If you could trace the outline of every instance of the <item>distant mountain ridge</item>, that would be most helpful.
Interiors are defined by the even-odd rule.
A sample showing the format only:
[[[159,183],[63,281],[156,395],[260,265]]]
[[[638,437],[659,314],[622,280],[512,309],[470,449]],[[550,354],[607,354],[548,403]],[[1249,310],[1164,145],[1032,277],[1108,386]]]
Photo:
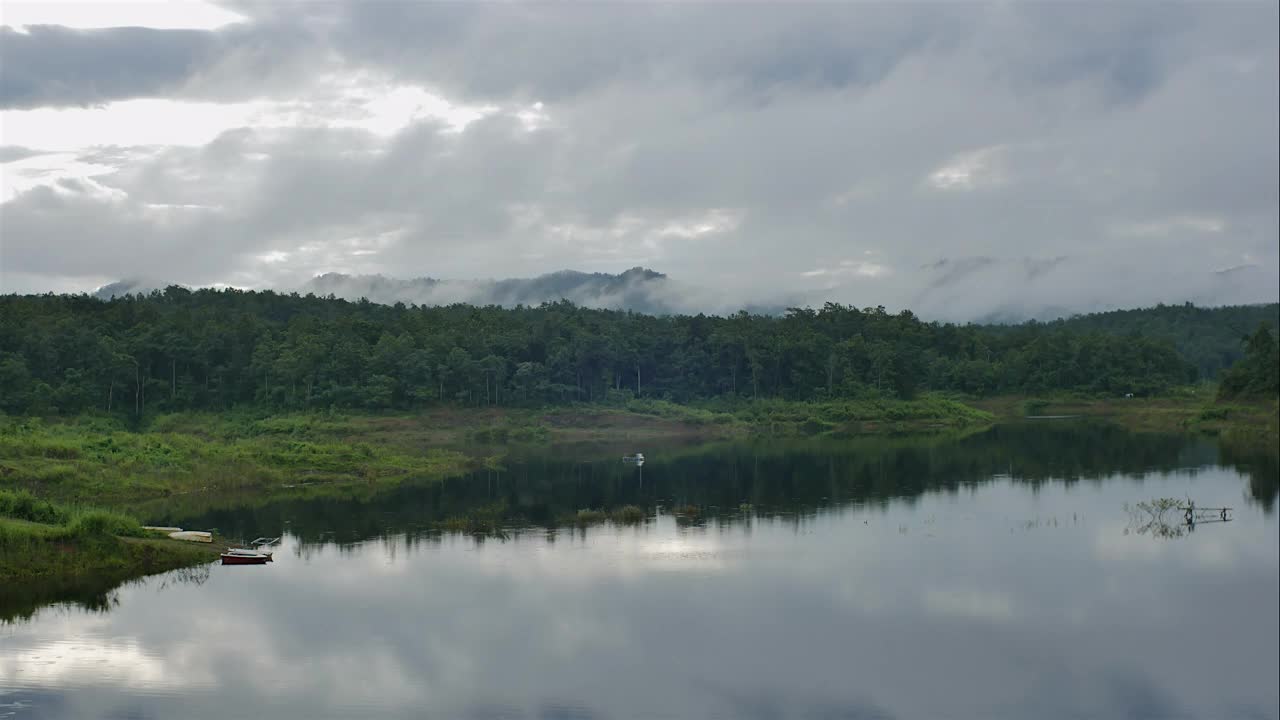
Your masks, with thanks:
[[[520,305],[532,306],[565,300],[584,307],[621,310],[653,315],[737,312],[740,308],[756,314],[779,315],[789,306],[805,304],[799,296],[778,302],[731,305],[724,295],[711,289],[676,283],[663,273],[641,267],[634,267],[618,274],[562,270],[533,277],[480,280],[459,280],[424,277],[405,279],[378,274],[359,275],[331,272],[318,275],[296,288],[276,288],[280,292],[296,292],[324,297],[331,296],[352,301],[363,298],[381,304],[403,303],[430,306],[460,303],[480,306],[495,305],[511,308]],[[104,300],[159,290],[171,284],[140,279],[125,279],[98,288],[92,295]]]
[[[995,325],[1017,324],[1031,320],[1047,322],[1081,315],[1188,302],[1200,307],[1226,307],[1271,302],[1255,289],[1268,283],[1268,275],[1255,264],[1172,279],[1160,294],[1133,292],[1125,283],[1125,270],[1079,263],[1069,258],[999,260],[985,257],[961,257],[942,260],[917,268],[918,289],[895,285],[875,286],[855,280],[845,285],[790,291],[766,282],[731,290],[675,279],[652,269],[637,266],[617,274],[563,270],[528,278],[457,280],[424,276],[406,279],[379,274],[356,275],[333,272],[317,275],[295,287],[276,287],[275,291],[336,297],[353,301],[363,298],[382,304],[448,305],[457,303],[511,307],[566,300],[583,307],[631,311],[650,315],[705,314],[726,315],[744,309],[753,314],[781,315],[789,307],[820,307],[827,301],[848,304],[847,296],[871,297],[873,301],[853,305],[885,305],[892,313],[907,308],[926,320]],[[171,284],[128,278],[99,288],[93,295],[103,299],[153,291]]]
[[[350,300],[365,298],[385,305],[399,302],[427,305],[461,303],[510,307],[566,300],[587,307],[631,310],[648,314],[670,314],[677,311],[661,297],[668,280],[666,275],[646,268],[634,267],[619,274],[593,273],[565,270],[528,278],[512,278],[496,280],[444,280],[428,277],[401,279],[378,275],[352,275],[331,272],[317,276],[299,288],[299,292],[325,296],[332,295]]]

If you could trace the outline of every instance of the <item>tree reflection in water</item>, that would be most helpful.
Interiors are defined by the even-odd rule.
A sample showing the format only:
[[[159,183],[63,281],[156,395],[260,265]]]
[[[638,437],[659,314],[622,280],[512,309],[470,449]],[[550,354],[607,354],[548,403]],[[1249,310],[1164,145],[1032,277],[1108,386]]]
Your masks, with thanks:
[[[583,525],[583,511],[604,517],[633,505],[649,518],[668,513],[687,526],[745,522],[752,518],[803,518],[849,506],[881,507],[935,493],[956,494],[996,481],[1031,487],[1105,482],[1118,477],[1139,478],[1154,472],[1191,472],[1221,465],[1233,466],[1249,478],[1248,499],[1272,513],[1276,496],[1274,453],[1245,451],[1202,436],[1130,432],[1113,425],[1083,421],[1004,425],[960,437],[933,436],[826,439],[769,438],[683,447],[653,447],[643,469],[619,461],[615,448],[587,446],[537,448],[514,445],[500,466],[441,481],[406,482],[390,487],[339,484],[259,497],[184,496],[138,510],[149,522],[190,527],[210,527],[230,536],[276,535],[285,530],[304,544],[347,544],[405,534],[428,542],[444,533],[501,539],[504,533],[565,530]]]

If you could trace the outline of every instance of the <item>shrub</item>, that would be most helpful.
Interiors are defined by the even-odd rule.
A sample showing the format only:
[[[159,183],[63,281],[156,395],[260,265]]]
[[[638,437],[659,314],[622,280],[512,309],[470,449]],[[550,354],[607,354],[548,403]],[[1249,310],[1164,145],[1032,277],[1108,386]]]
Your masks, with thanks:
[[[811,417],[800,424],[799,428],[802,433],[810,435],[816,435],[833,429],[834,425],[819,419]]]
[[[1232,408],[1228,406],[1226,407],[1218,406],[1220,407],[1204,407],[1199,414],[1199,420],[1226,420],[1228,417]]]
[[[588,509],[580,509],[575,516],[575,524],[582,526],[601,523],[607,519],[606,513],[600,510]]]
[[[37,499],[27,491],[6,491],[0,490],[0,516],[46,524],[63,524],[69,520],[69,513],[49,502]]]
[[[1024,402],[1022,407],[1024,415],[1033,415],[1041,413],[1049,404],[1048,401],[1040,399],[1029,399]]]
[[[138,522],[133,518],[119,513],[102,510],[87,510],[77,514],[68,526],[68,530],[71,535],[82,538],[111,536],[113,535],[139,537],[144,534]]]
[[[647,513],[641,508],[635,505],[626,505],[619,509],[613,513],[613,521],[625,524],[638,524],[643,522],[647,517]]]

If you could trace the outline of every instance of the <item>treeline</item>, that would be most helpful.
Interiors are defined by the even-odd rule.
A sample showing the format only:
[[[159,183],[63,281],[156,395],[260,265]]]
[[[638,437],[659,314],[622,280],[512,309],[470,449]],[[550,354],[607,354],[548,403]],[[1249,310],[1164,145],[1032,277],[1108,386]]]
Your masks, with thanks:
[[[509,309],[471,306],[413,307],[264,292],[170,289],[105,302],[85,295],[0,296],[0,410],[11,413],[52,414],[100,410],[139,416],[150,412],[241,407],[407,409],[432,404],[501,405],[612,401],[639,396],[685,401],[717,397],[763,397],[802,400],[878,397],[909,398],[924,390],[955,391],[975,395],[1069,391],[1118,395],[1155,393],[1195,379],[1198,374],[1167,339],[1075,329],[1069,324],[1029,324],[997,328],[924,322],[911,313],[828,305],[820,309],[794,309],[780,317],[755,315],[659,317],[557,304]]]
[[[1077,316],[1048,323],[1049,328],[1080,332],[1101,332],[1119,335],[1135,334],[1155,339],[1170,341],[1186,360],[1196,367],[1199,377],[1208,380],[1219,378],[1223,370],[1232,366],[1244,356],[1244,338],[1265,323],[1273,327],[1280,327],[1280,303],[1208,308],[1187,303],[1180,305],[1158,305],[1148,308],[1111,311]]]
[[[1245,350],[1243,359],[1224,373],[1219,389],[1220,396],[1225,399],[1256,397],[1267,397],[1274,398],[1280,395],[1280,345],[1270,331],[1269,327],[1264,323],[1244,342]]]

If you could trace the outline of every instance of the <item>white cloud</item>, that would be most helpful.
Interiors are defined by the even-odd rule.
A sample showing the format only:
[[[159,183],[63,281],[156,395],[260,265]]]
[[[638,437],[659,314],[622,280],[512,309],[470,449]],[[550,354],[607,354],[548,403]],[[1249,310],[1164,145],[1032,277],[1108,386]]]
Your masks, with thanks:
[[[1165,237],[1181,233],[1193,233],[1203,235],[1218,235],[1226,230],[1227,224],[1222,218],[1188,215],[1179,215],[1160,219],[1137,222],[1119,223],[1111,226],[1110,231],[1115,236],[1138,238]]]
[[[200,146],[208,143],[228,129],[250,125],[268,109],[267,103],[229,103],[195,102],[158,99],[139,99],[115,102],[104,106],[87,108],[12,110],[0,111],[0,136],[5,144],[64,151],[78,150],[96,146],[134,146],[157,145]]]
[[[801,277],[814,278],[852,277],[873,278],[889,275],[892,270],[884,265],[874,262],[859,260],[850,260],[846,259],[831,267],[823,267],[812,270],[801,272]]]
[[[18,28],[29,25],[58,25],[74,28],[142,27],[160,29],[211,29],[244,20],[244,16],[212,3],[195,0],[127,0],[44,0],[37,2],[18,0],[6,0],[0,7],[0,24]]]
[[[970,190],[1002,184],[1006,179],[1000,165],[1000,161],[1004,148],[1000,146],[992,146],[955,155],[945,164],[928,175],[928,183],[938,190]]]
[[[201,146],[210,143],[222,133],[237,128],[344,128],[364,130],[382,136],[391,136],[415,122],[434,119],[456,133],[478,119],[497,111],[496,106],[459,105],[417,87],[379,83],[361,76],[329,78],[309,96],[300,99],[223,103],[152,99],[125,100],[88,108],[44,108],[0,111],[0,140],[3,144],[55,150],[76,150],[99,146]]]
[[[83,162],[76,153],[50,153],[37,155],[11,162],[0,164],[0,204],[21,193],[41,185],[50,185],[61,179],[76,179],[85,180],[115,171],[115,167],[101,163]]]

